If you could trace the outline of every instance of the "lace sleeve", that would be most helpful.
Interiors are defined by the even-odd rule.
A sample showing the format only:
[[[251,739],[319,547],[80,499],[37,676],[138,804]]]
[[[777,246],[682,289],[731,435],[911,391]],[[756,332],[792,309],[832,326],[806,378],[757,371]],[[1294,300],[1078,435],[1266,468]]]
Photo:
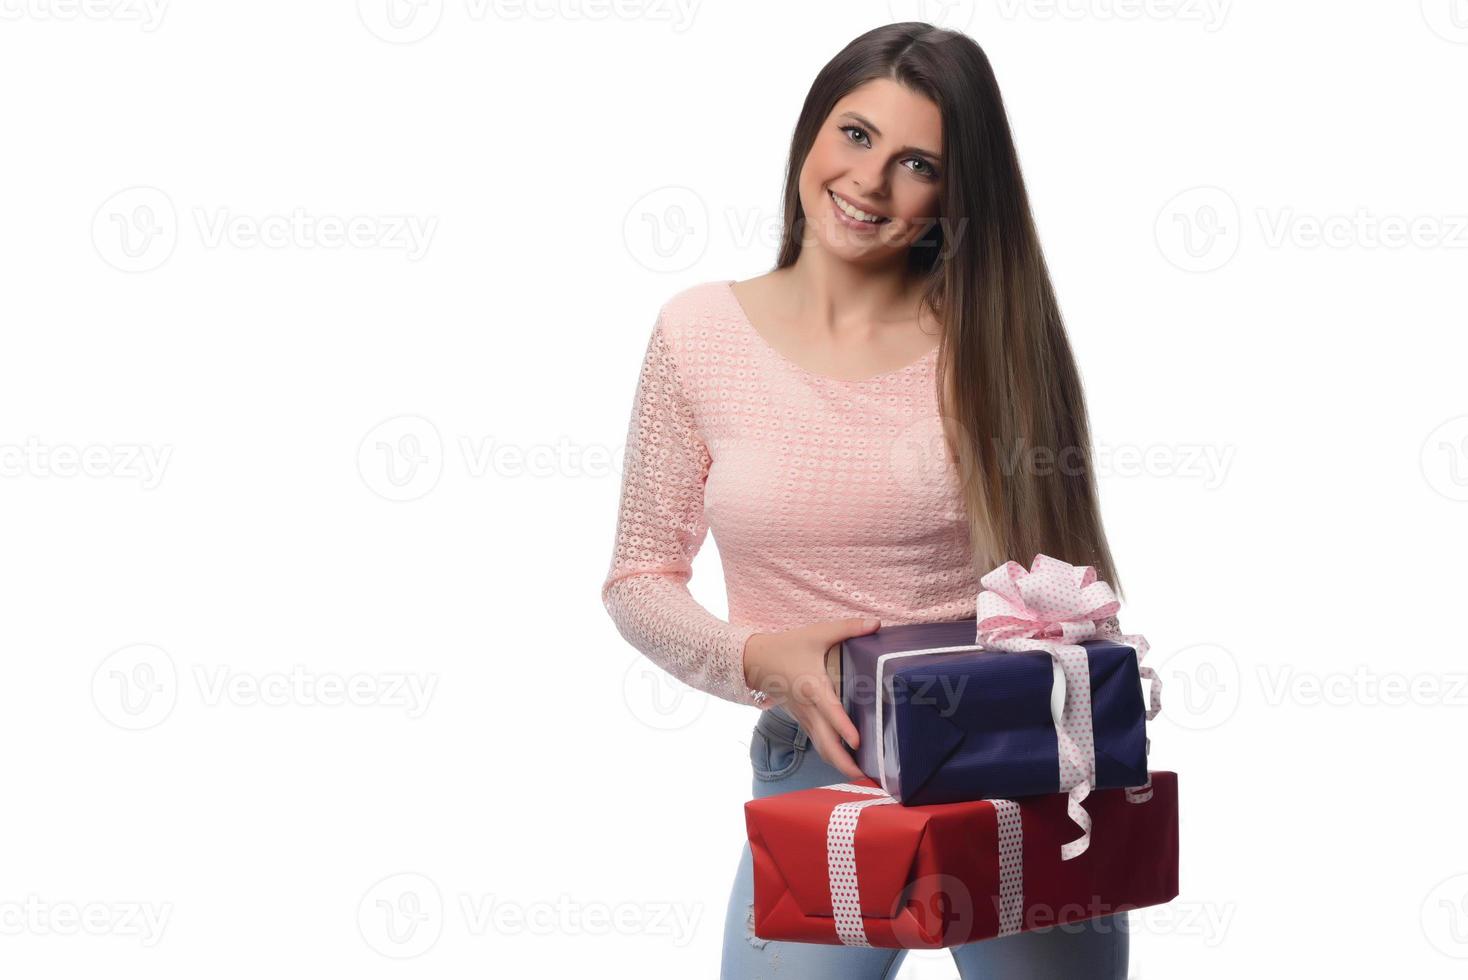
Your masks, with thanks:
[[[692,562],[708,531],[704,516],[704,484],[712,458],[697,429],[660,311],[645,353],[627,432],[625,458],[612,564],[601,590],[602,601],[622,636],[634,647],[678,679],[695,688],[738,703],[762,705],[764,697],[747,686],[743,666],[743,645],[757,629],[733,625],[715,616],[694,599],[686,586],[692,575]]]

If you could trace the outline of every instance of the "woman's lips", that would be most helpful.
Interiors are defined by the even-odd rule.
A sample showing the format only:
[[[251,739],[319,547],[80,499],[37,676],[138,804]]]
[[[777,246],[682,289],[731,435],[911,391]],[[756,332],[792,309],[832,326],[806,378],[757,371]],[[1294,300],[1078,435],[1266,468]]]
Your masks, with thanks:
[[[841,225],[852,229],[869,232],[874,231],[889,222],[888,217],[876,222],[869,222],[854,218],[849,215],[837,204],[835,191],[828,191],[828,197],[833,212]]]

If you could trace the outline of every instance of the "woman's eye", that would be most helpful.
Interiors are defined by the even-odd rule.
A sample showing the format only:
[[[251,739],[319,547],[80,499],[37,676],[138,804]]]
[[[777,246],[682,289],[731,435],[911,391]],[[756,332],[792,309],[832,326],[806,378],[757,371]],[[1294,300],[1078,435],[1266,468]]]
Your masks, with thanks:
[[[919,168],[910,168],[920,176],[927,178],[937,178],[937,170],[923,158],[910,158],[914,163],[918,164]],[[859,145],[870,146],[864,130],[856,126],[840,127],[841,131],[847,134],[849,139],[856,140]]]

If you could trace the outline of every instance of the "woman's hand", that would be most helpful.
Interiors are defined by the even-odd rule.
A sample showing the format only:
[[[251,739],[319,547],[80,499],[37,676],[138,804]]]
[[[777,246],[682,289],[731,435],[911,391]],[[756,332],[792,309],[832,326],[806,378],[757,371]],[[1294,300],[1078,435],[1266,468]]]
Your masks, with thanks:
[[[876,619],[851,618],[820,622],[787,631],[751,634],[744,649],[744,670],[748,686],[766,693],[771,704],[783,705],[809,735],[821,758],[849,778],[860,779],[865,777],[841,742],[855,750],[860,736],[843,707],[827,669],[827,652],[845,639],[875,631],[881,623]]]

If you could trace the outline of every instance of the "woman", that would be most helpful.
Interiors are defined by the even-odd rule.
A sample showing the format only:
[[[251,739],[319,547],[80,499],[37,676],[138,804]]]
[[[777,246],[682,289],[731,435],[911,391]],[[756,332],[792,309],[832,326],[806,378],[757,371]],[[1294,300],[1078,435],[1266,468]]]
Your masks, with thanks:
[[[601,594],[624,638],[683,682],[721,697],[763,708],[750,745],[756,797],[861,777],[848,751],[858,737],[828,678],[825,659],[834,644],[880,625],[972,618],[980,574],[1004,560],[1048,553],[1118,583],[1099,516],[1082,390],[1041,252],[997,83],[982,49],[961,33],[901,22],[860,35],[822,69],[806,98],[792,141],[784,200],[784,235],[775,270],[747,282],[712,281],[685,288],[663,304],[649,340],[633,404],[613,561]],[[961,977],[1125,978],[1128,953],[1125,914],[954,947]],[[727,906],[723,977],[877,978],[896,975],[903,951],[763,941],[752,930],[751,856],[746,843]],[[729,622],[711,615],[687,590],[692,560],[710,528],[719,543],[729,597]]]

